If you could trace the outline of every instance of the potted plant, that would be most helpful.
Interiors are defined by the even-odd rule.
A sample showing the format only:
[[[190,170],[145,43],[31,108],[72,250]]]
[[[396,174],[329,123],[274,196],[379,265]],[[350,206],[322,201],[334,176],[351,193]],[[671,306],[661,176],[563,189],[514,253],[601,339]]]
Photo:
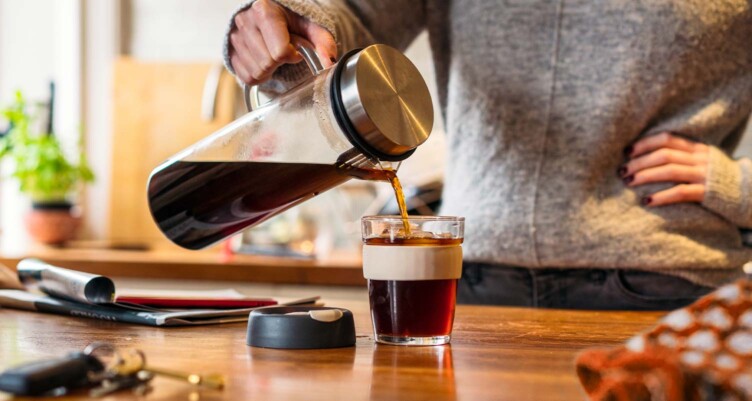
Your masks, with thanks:
[[[48,244],[61,244],[73,238],[80,223],[80,213],[71,200],[74,194],[81,184],[93,181],[94,177],[79,142],[79,158],[77,162],[71,162],[64,152],[58,139],[52,132],[33,132],[32,125],[34,119],[28,111],[26,102],[21,93],[17,91],[14,103],[2,111],[2,115],[9,123],[9,130],[0,140],[0,159],[10,158],[13,166],[11,176],[19,181],[21,192],[28,195],[32,202],[32,210],[26,215],[26,226],[32,237],[40,242]]]

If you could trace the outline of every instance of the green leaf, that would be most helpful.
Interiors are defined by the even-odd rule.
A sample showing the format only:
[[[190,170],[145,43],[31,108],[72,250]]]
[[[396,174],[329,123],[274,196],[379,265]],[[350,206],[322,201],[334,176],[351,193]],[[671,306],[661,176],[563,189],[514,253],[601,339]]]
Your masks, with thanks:
[[[30,133],[28,128],[32,125],[33,119],[27,111],[27,104],[20,90],[16,94],[14,103],[4,109],[0,110],[0,114],[11,123],[13,127],[5,138],[0,139],[0,160],[7,157],[13,161],[14,167],[11,176],[18,180],[21,191],[28,194],[36,200],[63,200],[80,184],[94,181],[95,177],[88,164],[83,149],[81,132],[79,136],[79,147],[78,163],[74,163],[68,160],[57,137],[43,133]]]

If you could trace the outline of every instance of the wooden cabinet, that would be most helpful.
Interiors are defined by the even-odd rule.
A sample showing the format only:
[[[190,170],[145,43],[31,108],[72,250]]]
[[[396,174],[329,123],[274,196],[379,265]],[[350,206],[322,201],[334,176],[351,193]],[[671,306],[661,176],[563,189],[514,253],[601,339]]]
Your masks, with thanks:
[[[220,73],[217,81],[217,73],[223,71],[219,66],[208,63],[180,63],[146,62],[122,57],[115,62],[114,81],[114,122],[109,221],[109,238],[116,244],[159,246],[174,246],[161,234],[151,218],[146,197],[146,186],[151,170],[171,155],[212,133],[233,120],[240,93],[234,78],[225,72]],[[202,117],[202,100],[207,90],[210,95],[216,90],[213,118]]]

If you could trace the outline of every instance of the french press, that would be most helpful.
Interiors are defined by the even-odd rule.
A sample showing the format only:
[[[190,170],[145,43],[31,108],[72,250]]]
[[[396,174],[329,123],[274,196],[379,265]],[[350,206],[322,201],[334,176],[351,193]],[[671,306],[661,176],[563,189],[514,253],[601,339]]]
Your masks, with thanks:
[[[258,100],[255,88],[246,88],[245,97],[249,112],[237,120],[170,158],[151,172],[148,185],[148,201],[152,215],[160,230],[176,244],[189,249],[201,249],[267,219],[353,178],[375,179],[379,170],[395,168],[395,164],[407,158],[429,137],[433,122],[433,107],[428,89],[418,70],[402,53],[391,47],[379,44],[349,52],[331,68],[323,68],[310,43],[296,39],[295,46],[314,75],[261,107],[256,107]]]

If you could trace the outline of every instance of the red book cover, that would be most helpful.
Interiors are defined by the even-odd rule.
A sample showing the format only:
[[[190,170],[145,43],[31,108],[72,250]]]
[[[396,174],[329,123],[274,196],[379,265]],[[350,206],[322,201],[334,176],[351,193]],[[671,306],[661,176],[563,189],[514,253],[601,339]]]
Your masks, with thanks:
[[[150,297],[122,296],[118,296],[115,302],[122,303],[128,303],[158,308],[172,308],[191,309],[191,308],[216,309],[248,308],[277,305],[279,303],[272,299],[250,299],[252,298],[239,299],[225,298],[227,299],[215,298],[172,298]]]

